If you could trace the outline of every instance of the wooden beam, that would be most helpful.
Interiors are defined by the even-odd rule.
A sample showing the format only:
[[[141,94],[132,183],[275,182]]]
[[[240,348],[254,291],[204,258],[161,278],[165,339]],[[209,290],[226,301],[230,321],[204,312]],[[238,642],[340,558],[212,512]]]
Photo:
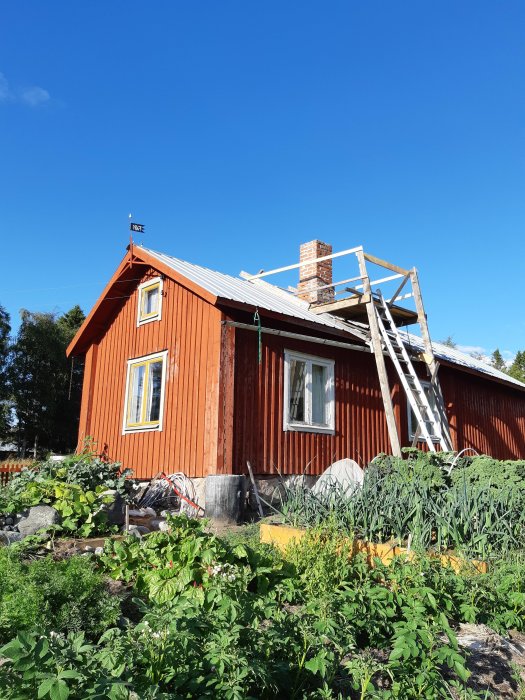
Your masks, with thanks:
[[[362,279],[360,275],[359,276],[339,281],[331,284],[320,286],[316,286],[314,291],[318,291],[331,288],[334,288],[341,285],[360,280]],[[294,290],[293,295],[296,296],[300,296],[302,293],[304,296],[305,292],[303,291],[299,292]],[[342,289],[340,292],[334,292],[337,293],[341,293]]]
[[[366,305],[372,341],[372,347],[374,352],[386,418],[388,431],[393,455],[398,457],[402,456],[400,440],[395,418],[388,377],[377,317],[366,267],[365,256],[362,251],[357,254],[360,272],[363,277],[365,285],[365,293],[369,295],[369,300]]]
[[[363,253],[364,259],[372,263],[398,273],[404,275],[410,274],[410,272],[400,267],[376,257],[367,253]]]
[[[370,299],[370,294],[362,293],[353,297],[332,302],[325,303],[315,306],[310,306],[310,311],[314,313],[334,313],[339,310],[362,304],[366,304]]]
[[[405,275],[401,283],[397,289],[396,290],[393,296],[389,299],[387,303],[391,306],[399,295],[410,278],[410,274],[406,274],[408,275]]]
[[[398,273],[393,275],[374,280],[370,282],[370,286],[372,287],[382,283],[398,279],[404,275]],[[363,285],[357,285],[358,288]]]
[[[404,307],[394,306],[393,302],[393,298],[390,299],[387,299],[386,301],[391,309],[398,308],[396,309],[403,308]],[[398,302],[399,301],[406,299],[414,297],[413,293],[408,293],[398,298]]]
[[[362,245],[354,248],[346,250],[333,254],[313,259],[309,259],[298,263],[267,271],[254,275],[247,276],[246,279],[249,280],[259,279],[270,275],[295,269],[319,262],[333,259],[339,257],[348,255],[362,251]]]
[[[370,353],[372,349],[367,345],[358,345],[350,343],[342,342],[296,333],[270,328],[261,327],[261,333],[299,340],[311,343]],[[256,325],[233,321],[223,321],[222,323],[226,325],[245,330],[257,331],[260,329]]]
[[[219,410],[217,456],[217,474],[233,474],[233,438],[234,404],[235,353],[235,327],[223,324],[221,330],[221,344],[219,378]]]

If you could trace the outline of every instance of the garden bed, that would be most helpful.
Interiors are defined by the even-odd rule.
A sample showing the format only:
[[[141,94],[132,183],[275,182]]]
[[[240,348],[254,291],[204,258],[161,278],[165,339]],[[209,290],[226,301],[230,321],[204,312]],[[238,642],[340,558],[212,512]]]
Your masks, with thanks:
[[[346,542],[351,545],[349,549],[352,556],[362,553],[366,554],[369,565],[373,566],[376,558],[385,564],[389,564],[396,556],[404,556],[411,559],[415,556],[415,552],[392,542],[382,543],[375,543],[358,540],[347,539]],[[292,543],[300,542],[308,533],[307,529],[294,528],[281,524],[260,523],[260,542],[277,546],[281,551],[285,551]],[[453,553],[447,553],[443,554],[428,552],[429,557],[438,558],[443,566],[448,566],[457,572],[467,567],[480,573],[486,573],[488,569],[488,563],[477,560],[470,560]]]

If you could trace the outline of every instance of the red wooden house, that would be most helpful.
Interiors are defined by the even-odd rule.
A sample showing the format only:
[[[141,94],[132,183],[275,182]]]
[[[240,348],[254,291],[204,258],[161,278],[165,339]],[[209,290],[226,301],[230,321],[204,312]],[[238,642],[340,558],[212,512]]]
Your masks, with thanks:
[[[190,477],[245,472],[247,459],[258,475],[301,473],[307,464],[309,473],[320,474],[331,462],[348,456],[363,465],[380,452],[391,452],[391,438],[375,358],[370,348],[367,324],[341,317],[334,302],[329,247],[316,241],[302,247],[299,293],[287,292],[260,279],[234,278],[133,244],[68,349],[68,355],[85,355],[85,371],[78,444],[88,435],[115,460],[133,469],[138,478],[148,478],[160,471],[183,471]],[[456,451],[469,447],[498,458],[525,458],[525,386],[484,363],[437,343],[433,343],[452,443]],[[411,445],[414,428],[407,400],[389,358],[385,359],[396,431],[401,445]],[[422,379],[427,369],[418,359],[423,348],[421,338],[406,334],[405,344]],[[328,301],[334,313],[317,313],[314,306]]]

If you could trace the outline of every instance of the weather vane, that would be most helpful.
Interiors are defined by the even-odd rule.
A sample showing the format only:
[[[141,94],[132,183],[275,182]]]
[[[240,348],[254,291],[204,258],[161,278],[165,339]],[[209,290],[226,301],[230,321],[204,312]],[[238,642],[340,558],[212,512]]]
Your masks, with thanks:
[[[130,238],[130,242],[129,246],[131,252],[133,249],[133,233],[144,233],[145,229],[145,225],[132,222],[132,213],[129,213],[128,218],[129,222]]]

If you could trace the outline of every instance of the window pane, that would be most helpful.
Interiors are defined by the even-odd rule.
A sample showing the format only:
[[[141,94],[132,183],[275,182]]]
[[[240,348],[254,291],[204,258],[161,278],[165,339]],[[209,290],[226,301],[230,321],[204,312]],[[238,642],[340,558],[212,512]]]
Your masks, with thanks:
[[[305,422],[305,389],[306,363],[298,360],[292,360],[290,363],[289,418],[291,422]]]
[[[316,424],[325,425],[326,423],[326,367],[320,365],[312,364],[312,422]]]
[[[137,423],[141,422],[141,411],[144,387],[145,365],[140,365],[131,368],[132,375],[131,382],[131,392],[129,414],[129,423]]]
[[[162,372],[162,360],[161,360],[150,363],[149,368],[148,397],[148,408],[146,421],[150,422],[159,421],[160,417],[160,404],[161,394]]]
[[[153,288],[145,291],[144,314],[147,315],[157,313],[158,309],[158,297],[159,289],[157,286]]]

